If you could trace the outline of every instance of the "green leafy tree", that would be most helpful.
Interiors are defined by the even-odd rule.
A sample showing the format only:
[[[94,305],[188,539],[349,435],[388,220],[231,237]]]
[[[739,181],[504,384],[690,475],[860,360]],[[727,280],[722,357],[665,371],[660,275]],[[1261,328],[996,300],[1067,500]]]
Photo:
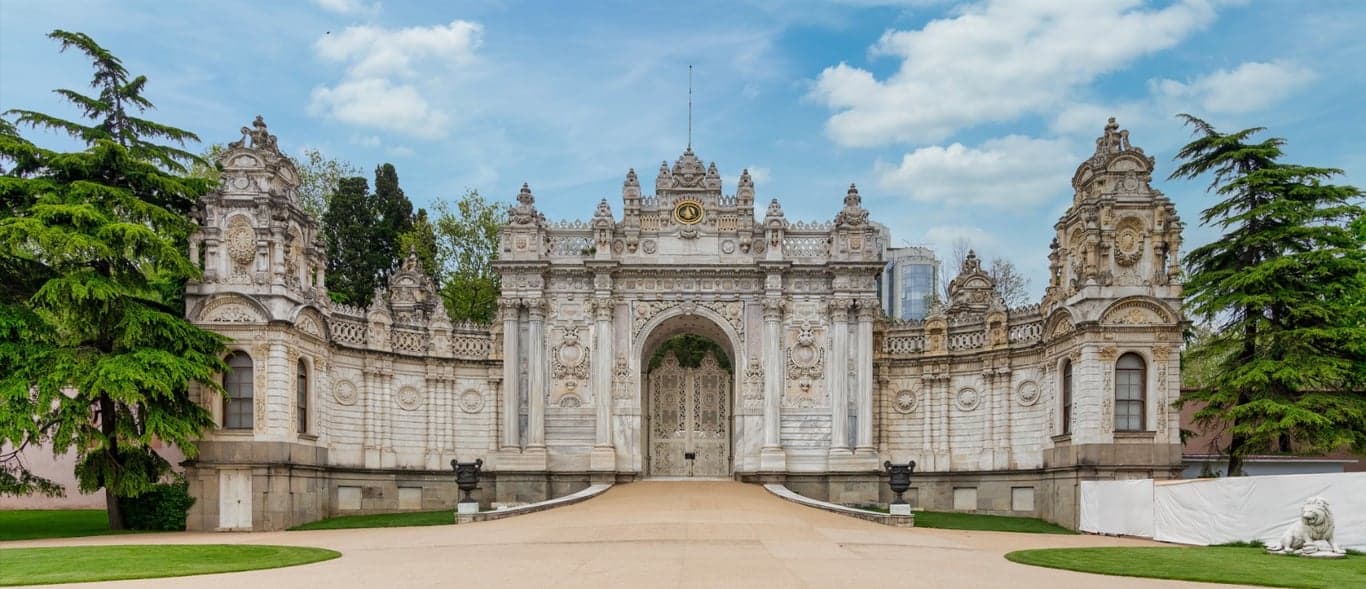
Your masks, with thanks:
[[[1302,451],[1326,451],[1342,447],[1366,448],[1366,396],[1361,392],[1366,374],[1366,326],[1351,305],[1366,288],[1366,245],[1351,226],[1362,218],[1361,191],[1353,187],[1325,183],[1341,170],[1281,163],[1283,139],[1252,140],[1262,127],[1224,134],[1194,116],[1181,115],[1197,136],[1176,155],[1181,164],[1170,177],[1192,179],[1207,175],[1213,178],[1210,189],[1220,200],[1202,212],[1202,222],[1224,231],[1218,240],[1188,253],[1187,308],[1217,327],[1205,343],[1191,351],[1196,362],[1207,360],[1210,370],[1195,391],[1182,399],[1204,403],[1194,416],[1201,425],[1226,426],[1230,434],[1228,474],[1241,474],[1244,455],[1278,446],[1286,450],[1290,440]]]
[[[335,192],[341,179],[360,175],[360,169],[345,161],[325,157],[320,151],[311,148],[303,150],[303,158],[290,158],[298,171],[300,183],[297,192],[301,207],[316,220],[322,219],[327,209],[328,203]],[[200,156],[200,162],[192,164],[190,174],[206,177],[215,185],[219,182],[219,172],[216,164],[217,158],[225,149],[224,144],[216,143],[208,146]]]
[[[369,246],[374,232],[375,211],[373,198],[369,193],[367,181],[362,176],[341,179],[322,220],[322,231],[328,254],[327,263],[327,285],[330,297],[338,302],[363,306],[369,303],[378,284],[378,271],[381,260],[388,261],[387,255]]]
[[[0,294],[0,441],[16,449],[39,445],[77,453],[76,477],[83,492],[105,489],[111,529],[125,527],[118,499],[147,493],[171,468],[152,448],[154,440],[177,445],[189,458],[197,455],[195,442],[212,422],[211,415],[188,395],[191,382],[221,391],[215,379],[222,369],[223,339],[184,320],[183,283],[198,274],[184,247],[195,225],[188,215],[211,185],[205,177],[186,174],[195,157],[180,147],[161,145],[158,140],[180,145],[197,139],[192,133],[133,116],[153,106],[143,95],[146,77],[131,77],[121,61],[84,34],[57,30],[49,34],[64,50],[74,48],[92,60],[94,97],[63,89],[55,92],[80,108],[89,123],[69,121],[25,109],[6,112],[24,126],[62,131],[87,144],[83,151],[64,153],[37,147],[9,127],[0,134],[0,159],[7,162],[0,180],[0,202],[6,203],[0,223]],[[6,465],[3,484],[6,491],[51,491],[19,466]]]
[[[376,167],[374,199],[378,217],[374,227],[374,234],[369,245],[388,261],[378,268],[381,284],[386,284],[391,273],[401,262],[400,236],[412,229],[413,215],[413,206],[400,187],[397,172],[392,164],[386,163]]]
[[[316,149],[304,149],[302,159],[293,159],[299,174],[300,185],[297,190],[302,207],[315,219],[322,219],[329,205],[332,196],[338,189],[340,181],[344,178],[359,176],[362,171],[347,161],[326,157]]]
[[[485,323],[493,321],[497,308],[497,299],[501,291],[499,277],[492,267],[492,262],[497,259],[500,229],[507,222],[508,205],[486,201],[476,190],[470,190],[456,201],[453,209],[444,202],[437,202],[436,230],[440,257],[447,265],[441,281],[442,285],[441,295],[452,320]]]
[[[400,250],[399,258],[404,259],[411,253],[415,253],[425,273],[435,279],[440,280],[442,265],[435,230],[435,226],[428,217],[426,209],[419,209],[417,213],[413,218],[410,229],[399,236]]]

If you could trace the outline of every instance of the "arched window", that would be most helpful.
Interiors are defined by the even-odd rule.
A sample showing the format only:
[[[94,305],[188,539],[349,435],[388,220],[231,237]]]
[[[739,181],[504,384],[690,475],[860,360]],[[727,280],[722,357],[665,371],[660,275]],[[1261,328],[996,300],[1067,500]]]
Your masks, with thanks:
[[[224,375],[223,386],[227,393],[223,414],[223,427],[229,429],[253,429],[253,364],[251,359],[246,353],[238,351],[231,354],[227,359],[228,370]]]
[[[1143,431],[1145,427],[1145,363],[1139,355],[1134,353],[1126,353],[1117,360],[1115,371],[1115,431]]]
[[[1064,360],[1062,372],[1062,430],[1064,434],[1070,434],[1073,396],[1073,369],[1071,360]]]
[[[298,433],[308,433],[308,417],[309,403],[307,366],[304,360],[299,360],[297,370],[296,397],[298,420]]]

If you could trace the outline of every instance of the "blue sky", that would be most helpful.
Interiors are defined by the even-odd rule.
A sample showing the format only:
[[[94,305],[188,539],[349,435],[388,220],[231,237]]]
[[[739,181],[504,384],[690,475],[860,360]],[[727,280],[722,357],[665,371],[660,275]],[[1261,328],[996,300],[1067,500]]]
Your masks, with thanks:
[[[405,192],[420,206],[473,189],[507,201],[528,181],[551,218],[587,218],[603,196],[620,212],[620,184],[629,166],[648,183],[661,160],[674,160],[686,144],[687,65],[695,66],[693,146],[701,158],[717,162],[729,193],[743,167],[754,173],[760,202],[777,196],[791,219],[832,219],[848,184],[856,181],[874,218],[890,226],[897,243],[934,245],[945,255],[952,241],[965,236],[984,256],[1012,258],[1032,279],[1031,290],[1041,294],[1052,225],[1070,201],[1070,177],[1112,114],[1158,162],[1157,186],[1174,199],[1187,226],[1187,249],[1217,235],[1198,226],[1199,211],[1210,202],[1203,183],[1165,181],[1174,151],[1190,136],[1173,115],[1189,111],[1228,131],[1256,125],[1288,140],[1288,160],[1345,169],[1347,183],[1365,183],[1366,3],[1355,1],[1040,0],[953,3],[928,0],[605,2],[424,2],[329,0],[196,2],[0,1],[0,106],[72,114],[49,90],[84,87],[89,69],[78,55],[62,54],[44,34],[54,28],[85,32],[122,58],[132,72],[149,76],[147,95],[159,106],[152,118],[197,132],[207,143],[235,140],[238,128],[262,113],[284,149],[296,154],[309,146],[368,170],[385,161],[397,166]]]

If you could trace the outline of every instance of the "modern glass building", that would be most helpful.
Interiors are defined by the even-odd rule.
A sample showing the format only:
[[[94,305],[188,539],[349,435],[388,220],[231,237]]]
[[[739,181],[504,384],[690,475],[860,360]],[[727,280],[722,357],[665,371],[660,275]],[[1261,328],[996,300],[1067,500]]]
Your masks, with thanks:
[[[939,283],[939,261],[931,248],[918,246],[885,249],[884,259],[887,263],[879,287],[884,310],[889,317],[903,320],[924,318],[938,291]]]

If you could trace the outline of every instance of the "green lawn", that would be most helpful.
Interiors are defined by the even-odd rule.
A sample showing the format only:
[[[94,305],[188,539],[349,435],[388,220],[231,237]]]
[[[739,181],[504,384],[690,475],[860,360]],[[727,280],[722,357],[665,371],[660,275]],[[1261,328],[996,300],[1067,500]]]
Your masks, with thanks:
[[[1266,554],[1261,548],[1232,546],[1204,547],[1114,547],[1023,550],[1007,554],[1006,558],[1016,563],[1100,574],[1207,582],[1315,589],[1324,588],[1366,587],[1366,556],[1351,554],[1341,559],[1318,559]]]
[[[108,520],[105,510],[12,510],[0,512],[0,541],[4,541],[87,536],[129,533],[129,531],[116,531],[108,529]]]
[[[915,527],[929,528],[1032,533],[1061,534],[1075,534],[1077,533],[1057,525],[1035,518],[951,512],[915,511]],[[884,504],[855,505],[861,509],[889,513],[889,507]]]
[[[275,568],[312,563],[337,558],[341,553],[317,548],[262,545],[116,545],[112,546],[94,546],[0,549],[0,586],[103,581],[180,576]]]
[[[333,517],[288,528],[292,530],[310,530],[364,528],[419,526],[444,525],[454,524],[454,510],[444,510],[442,511],[412,512],[385,514],[343,516]]]
[[[915,527],[949,529],[1056,534],[1073,534],[1077,533],[1063,527],[1035,518],[949,512],[917,511],[915,515]]]

